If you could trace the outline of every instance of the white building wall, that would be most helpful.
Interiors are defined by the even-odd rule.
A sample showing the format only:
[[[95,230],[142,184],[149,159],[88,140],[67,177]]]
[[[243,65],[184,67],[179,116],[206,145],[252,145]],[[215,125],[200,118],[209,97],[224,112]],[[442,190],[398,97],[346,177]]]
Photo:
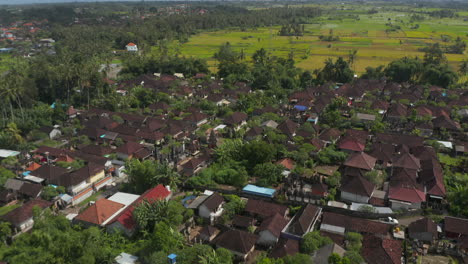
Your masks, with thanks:
[[[347,192],[342,192],[341,195],[341,200],[349,201],[353,202],[362,203],[368,203],[370,197],[362,196],[355,194]]]

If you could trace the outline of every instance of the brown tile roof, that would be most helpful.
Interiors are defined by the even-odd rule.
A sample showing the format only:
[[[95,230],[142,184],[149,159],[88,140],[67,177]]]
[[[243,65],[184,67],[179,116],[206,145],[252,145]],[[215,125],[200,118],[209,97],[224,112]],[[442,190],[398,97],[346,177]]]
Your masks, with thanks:
[[[247,120],[248,117],[247,114],[240,112],[234,112],[229,116],[224,119],[224,122],[229,125],[238,125],[242,123],[242,122]]]
[[[384,239],[374,236],[364,236],[361,253],[367,263],[392,264],[401,264],[402,250],[402,242],[398,240],[388,239]]]
[[[358,194],[358,195],[370,197],[374,191],[375,185],[363,177],[359,176],[353,176],[351,180],[350,180],[345,184],[343,185],[341,189],[342,191],[354,194]]]
[[[277,213],[264,220],[258,228],[259,232],[267,230],[271,232],[275,237],[279,237],[281,233],[281,232],[288,223],[288,221],[281,215]]]
[[[230,230],[223,233],[215,239],[215,243],[217,247],[221,247],[230,250],[244,254],[249,253],[254,246],[259,236],[243,231],[237,230]]]
[[[310,204],[307,204],[302,210],[302,211],[295,216],[293,221],[288,228],[288,232],[301,236],[305,234],[308,230],[312,224],[317,218],[320,211],[320,208]]]
[[[3,218],[7,221],[17,226],[18,226],[25,221],[33,217],[33,207],[37,206],[41,208],[42,209],[44,209],[51,206],[52,202],[47,201],[40,199],[33,199],[35,200],[31,200],[24,204],[20,207],[15,209],[4,216]]]
[[[100,225],[110,218],[113,215],[122,208],[126,205],[111,201],[103,198],[97,201],[76,217],[75,219],[86,222],[95,224]]]
[[[326,129],[319,135],[319,139],[326,141],[333,141],[338,139],[342,134],[342,132],[336,128],[328,128],[330,129]]]
[[[411,188],[395,187],[391,187],[389,188],[388,197],[389,199],[407,202],[414,203],[419,203],[424,202],[426,201],[426,197],[425,193],[413,187]]]
[[[276,245],[275,246],[272,250],[269,256],[271,258],[282,258],[286,256],[292,256],[298,253],[299,253],[299,242],[295,240],[290,239],[280,238]]]
[[[255,221],[255,219],[251,217],[244,216],[238,215],[236,215],[233,217],[232,224],[235,226],[239,227],[246,228],[253,225]]]
[[[407,115],[408,109],[407,111],[407,106],[404,105],[400,103],[393,103],[389,108],[387,112],[387,116],[394,117],[406,117]]]
[[[215,192],[205,200],[204,201],[201,205],[205,205],[210,211],[214,211],[224,202],[224,198],[220,194]]]
[[[290,136],[294,134],[296,131],[298,127],[298,124],[288,119],[285,120],[285,121],[278,125],[277,129],[281,131],[283,133]]]
[[[29,197],[33,198],[37,198],[41,192],[43,188],[42,185],[25,182],[21,187],[19,191],[19,193],[20,193]]]
[[[130,155],[134,154],[135,152],[143,148],[144,146],[136,142],[129,141],[115,150],[117,151],[115,152]]]
[[[273,215],[277,213],[283,216],[285,216],[285,215],[287,211],[287,207],[286,206],[273,203],[267,202],[260,200],[249,199],[246,205],[245,210],[246,212],[251,214],[253,215],[257,215],[263,218],[266,218]]]
[[[408,232],[410,236],[410,237],[415,233],[422,233],[427,232],[432,233],[433,237],[433,239],[436,238],[438,232],[437,231],[437,224],[433,221],[430,219],[426,217],[423,218],[418,220],[411,223],[408,227]]]
[[[209,238],[214,235],[215,235],[220,231],[217,228],[210,225],[206,225],[208,226],[205,226],[200,230],[199,235],[203,236],[207,238]]]
[[[449,232],[463,235],[468,236],[468,219],[446,216],[444,222],[444,227],[446,232]]]
[[[44,179],[49,180],[55,179],[67,173],[67,171],[65,168],[49,165],[44,165],[30,174],[31,175]]]
[[[111,153],[114,151],[109,147],[107,147],[99,145],[88,145],[80,149],[80,151],[85,153],[94,155],[99,156],[103,156]]]
[[[355,138],[351,138],[347,137],[348,138],[344,138],[339,142],[338,147],[340,149],[349,150],[353,151],[358,152],[364,151],[365,147],[365,142],[360,141],[360,140]]]
[[[420,160],[413,155],[408,153],[405,153],[396,158],[397,159],[393,162],[393,166],[396,167],[398,167],[416,170],[419,170],[421,167]]]
[[[410,147],[423,146],[424,144],[424,140],[422,137],[411,135],[398,134],[382,133],[377,133],[374,141],[378,142],[387,143],[397,145],[405,145]]]
[[[335,213],[327,212],[323,212],[322,224],[326,224],[345,228],[346,232],[350,232],[348,231],[378,235],[388,235],[390,230],[392,226],[388,224],[383,223],[355,217]]]
[[[363,152],[358,152],[360,153],[354,153],[346,160],[344,164],[345,166],[350,167],[368,170],[372,170],[375,166],[377,159]]]

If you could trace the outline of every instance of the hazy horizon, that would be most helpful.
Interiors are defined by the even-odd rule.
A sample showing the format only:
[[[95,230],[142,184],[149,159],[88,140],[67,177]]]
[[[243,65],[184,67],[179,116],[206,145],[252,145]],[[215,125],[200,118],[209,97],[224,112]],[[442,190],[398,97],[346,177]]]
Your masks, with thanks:
[[[141,2],[142,0],[0,0],[0,5],[12,5],[31,4],[35,4],[54,3],[64,3],[85,2]],[[170,0],[143,0],[149,2],[152,1],[172,1]]]

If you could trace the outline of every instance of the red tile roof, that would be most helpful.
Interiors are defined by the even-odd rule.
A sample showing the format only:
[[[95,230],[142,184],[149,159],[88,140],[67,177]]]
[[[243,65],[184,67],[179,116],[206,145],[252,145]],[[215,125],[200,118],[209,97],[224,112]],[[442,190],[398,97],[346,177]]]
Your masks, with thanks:
[[[413,188],[394,187],[390,187],[389,189],[388,198],[394,200],[402,201],[404,202],[417,203],[424,202],[426,201],[426,197],[424,193],[425,192],[420,191],[413,187]]]
[[[128,43],[127,46],[136,46],[136,44],[132,43]]]
[[[392,264],[401,264],[402,248],[402,242],[398,240],[388,239],[384,239],[374,236],[364,236],[362,248],[362,255],[367,263]]]
[[[360,153],[354,153],[345,161],[344,165],[350,167],[368,170],[372,170],[375,166],[377,159],[363,152],[358,152]]]
[[[354,151],[359,152],[364,151],[365,147],[365,144],[361,142],[357,139],[353,138],[345,138],[340,142],[338,147],[341,149]]]
[[[293,170],[294,166],[295,166],[294,161],[288,158],[284,158],[282,159],[277,161],[276,164],[282,165],[284,167],[289,170]]]
[[[106,221],[110,217],[116,213],[119,210],[125,206],[125,205],[112,201],[105,199],[100,199],[94,204],[89,207],[84,211],[78,215],[75,219],[86,222],[95,224],[100,225]]]
[[[167,188],[160,184],[159,185],[149,190],[144,193],[130,206],[110,222],[114,222],[117,221],[121,223],[124,227],[130,230],[134,228],[136,224],[133,218],[133,212],[134,208],[144,200],[149,202],[153,202],[167,198],[171,193]]]

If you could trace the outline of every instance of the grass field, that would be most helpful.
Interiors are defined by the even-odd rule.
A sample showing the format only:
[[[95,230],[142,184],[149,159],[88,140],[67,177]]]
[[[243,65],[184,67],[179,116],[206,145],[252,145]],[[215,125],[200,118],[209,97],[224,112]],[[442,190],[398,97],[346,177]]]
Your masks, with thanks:
[[[368,14],[364,12],[360,12],[358,20],[351,18],[335,19],[339,16],[332,12],[306,24],[304,36],[298,37],[278,36],[279,27],[263,28],[252,29],[245,31],[234,29],[200,33],[190,38],[188,42],[183,44],[175,43],[174,47],[183,55],[207,59],[211,70],[216,71],[216,62],[213,58],[213,54],[218,50],[220,45],[229,42],[238,52],[242,50],[247,57],[251,56],[257,49],[264,48],[274,55],[284,57],[292,52],[299,68],[310,70],[321,68],[325,59],[341,56],[347,57],[350,51],[357,50],[357,56],[353,67],[356,72],[360,73],[364,72],[367,66],[385,65],[394,60],[406,56],[417,56],[422,57],[423,53],[418,50],[430,43],[439,42],[444,46],[450,43],[442,43],[441,34],[453,39],[460,37],[466,41],[468,40],[468,22],[463,21],[463,17],[452,19],[437,19],[429,18],[421,22],[409,23],[410,12],[391,12],[380,12],[376,14]],[[461,61],[468,58],[467,54],[446,54],[450,64],[457,70]],[[328,35],[331,29],[333,34],[340,37],[340,41],[330,42],[324,42],[319,39],[319,35]],[[389,21],[402,28],[392,32],[387,32]],[[352,14],[359,13],[354,11],[346,14]],[[418,29],[414,29],[415,24],[419,25]]]

